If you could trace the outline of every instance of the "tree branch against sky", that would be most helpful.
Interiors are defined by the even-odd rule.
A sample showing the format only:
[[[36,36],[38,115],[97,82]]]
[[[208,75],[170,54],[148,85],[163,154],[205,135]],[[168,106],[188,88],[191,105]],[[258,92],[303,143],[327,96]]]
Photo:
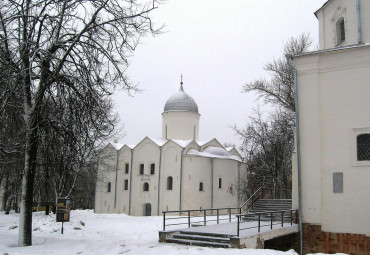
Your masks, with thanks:
[[[245,181],[248,183],[241,185],[242,192],[253,192],[263,185],[272,188],[272,196],[285,194],[285,198],[290,198],[291,180],[291,157],[294,147],[294,130],[295,124],[294,120],[295,108],[294,74],[292,68],[287,62],[285,55],[289,54],[292,55],[299,54],[308,51],[311,44],[311,40],[308,34],[303,34],[295,38],[291,37],[284,45],[283,52],[283,56],[266,64],[264,68],[269,75],[269,79],[262,78],[245,84],[243,87],[243,92],[255,92],[260,100],[261,98],[265,104],[269,104],[276,110],[265,117],[259,109],[250,118],[245,128],[239,128],[234,125],[234,130],[243,142],[241,149],[245,153],[247,162],[248,177]]]
[[[3,114],[11,96],[17,92],[21,94],[23,109],[23,117],[25,133],[25,159],[22,184],[21,215],[19,225],[19,246],[32,245],[32,209],[33,187],[36,169],[40,131],[40,124],[43,120],[41,114],[45,105],[46,98],[58,98],[61,91],[73,95],[87,109],[103,107],[100,111],[104,112],[104,106],[99,104],[99,99],[112,94],[114,89],[118,87],[127,91],[135,90],[136,86],[131,83],[125,75],[125,71],[128,65],[128,59],[133,53],[141,38],[149,34],[155,35],[159,33],[159,29],[155,28],[149,14],[161,4],[159,0],[146,1],[132,0],[121,1],[113,0],[100,0],[84,1],[80,0],[64,1],[41,0],[11,1],[5,0],[0,3],[0,39],[2,67],[9,71],[7,76],[10,82],[6,83],[6,92],[0,94],[0,114]],[[58,128],[58,120],[54,120],[54,126]],[[106,116],[105,121],[110,122],[110,116]]]
[[[273,105],[278,106],[290,111],[295,112],[294,89],[294,74],[292,69],[287,62],[285,56],[286,54],[294,55],[308,51],[308,50],[312,43],[309,34],[301,34],[300,36],[291,38],[285,43],[283,51],[283,56],[268,63],[264,66],[265,72],[266,70],[270,77],[269,81],[265,78],[258,79],[248,83],[243,86],[243,92],[250,92],[254,91],[258,95],[258,99],[262,99],[266,103],[270,103]]]

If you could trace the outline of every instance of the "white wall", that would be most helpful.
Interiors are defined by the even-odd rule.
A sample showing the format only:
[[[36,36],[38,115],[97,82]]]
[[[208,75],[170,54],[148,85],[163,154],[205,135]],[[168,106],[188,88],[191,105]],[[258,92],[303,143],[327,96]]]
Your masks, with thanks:
[[[353,159],[355,155],[354,145],[356,128],[370,128],[370,90],[369,81],[370,59],[370,46],[359,48],[336,51],[295,58],[295,64],[298,71],[299,105],[301,141],[303,213],[303,222],[314,224],[321,224],[323,231],[345,233],[354,233],[370,235],[370,205],[368,197],[370,193],[370,164],[356,165]],[[343,172],[343,193],[333,193],[333,176],[335,172]]]
[[[215,158],[213,161],[213,185],[214,189],[213,202],[213,208],[232,207],[238,207],[238,191],[237,193],[238,185],[238,180],[239,162],[234,160],[224,159],[219,159]],[[219,188],[219,178],[221,178],[222,182],[221,188]]]
[[[131,180],[130,182],[131,162],[131,149],[126,146],[125,146],[119,150],[118,170],[118,174],[117,193],[118,194],[117,201],[117,211],[118,213],[122,213],[129,214],[129,199]],[[128,189],[126,190],[125,191],[124,186],[125,180],[128,180]],[[125,170],[126,164],[129,164],[129,171],[126,175]]]
[[[180,206],[180,196],[179,198],[180,190],[180,177],[182,148],[173,142],[170,142],[163,146],[162,151],[162,159],[160,196],[160,212],[167,210],[179,210]],[[173,186],[172,190],[167,190],[167,179],[170,175],[173,179]]]
[[[114,208],[115,188],[116,170],[117,156],[117,152],[115,148],[109,143],[99,154],[99,160],[97,180],[96,186],[95,201],[95,213],[109,213],[116,212]],[[112,191],[108,192],[108,182],[112,183],[111,184],[111,190]]]
[[[351,1],[345,0],[332,0],[325,6],[317,12],[317,16],[319,20],[319,25],[320,31],[319,35],[320,49],[324,49],[333,48],[337,46],[336,23],[339,17],[344,17],[345,23],[345,27],[346,39],[340,46],[352,45],[358,43],[358,30],[357,17],[356,0]],[[361,19],[362,41],[366,43],[370,42],[370,33],[366,32],[370,30],[370,17],[369,13],[370,5],[370,1],[366,0],[360,0],[360,13]]]
[[[131,202],[131,215],[135,215],[140,216],[144,215],[144,206],[147,202],[151,204],[151,209],[152,215],[157,215],[158,207],[158,186],[159,166],[160,150],[159,146],[152,142],[150,139],[146,138],[134,148],[133,159],[132,181],[131,185],[132,185],[131,193],[132,197]],[[153,175],[150,174],[150,164],[155,163],[155,174]],[[139,175],[140,164],[144,164],[144,175]],[[148,181],[149,187],[149,191],[143,191],[143,184]]]
[[[185,140],[198,139],[199,135],[199,121],[200,115],[196,113],[192,112],[170,111],[172,112],[162,112],[162,139],[178,139]]]
[[[211,184],[211,159],[209,158],[188,156],[184,156],[183,161],[183,183],[182,192],[183,196],[182,203],[182,209],[206,209],[211,208],[211,197],[212,193]],[[199,183],[203,181],[203,191],[199,191]]]

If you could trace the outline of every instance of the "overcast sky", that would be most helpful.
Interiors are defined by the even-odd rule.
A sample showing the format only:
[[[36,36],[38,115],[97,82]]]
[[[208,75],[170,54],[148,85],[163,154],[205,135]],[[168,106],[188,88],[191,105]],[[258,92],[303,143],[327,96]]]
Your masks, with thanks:
[[[282,55],[282,49],[285,41],[304,32],[310,34],[316,47],[318,43],[318,22],[314,14],[327,0],[169,0],[153,14],[154,21],[158,24],[164,23],[166,32],[154,38],[150,37],[144,38],[131,59],[127,74],[133,81],[138,83],[143,92],[131,98],[123,92],[117,92],[114,97],[115,106],[126,131],[126,136],[120,138],[119,143],[136,144],[146,136],[161,137],[162,114],[165,101],[179,89],[181,73],[183,74],[184,90],[197,102],[200,114],[200,139],[216,138],[222,143],[234,143],[238,148],[241,142],[230,127],[235,124],[240,127],[245,126],[253,110],[264,103],[256,100],[255,95],[241,93],[243,84],[266,75],[263,69],[264,64]]]

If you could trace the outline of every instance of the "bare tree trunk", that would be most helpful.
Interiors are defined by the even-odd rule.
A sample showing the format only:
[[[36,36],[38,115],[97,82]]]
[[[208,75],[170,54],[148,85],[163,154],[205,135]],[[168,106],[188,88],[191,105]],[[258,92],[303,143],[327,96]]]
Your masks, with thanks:
[[[27,135],[26,138],[25,164],[22,182],[21,205],[19,220],[19,231],[18,246],[28,246],[32,245],[32,213],[33,193],[33,189],[35,173],[37,154],[37,147],[38,143],[37,134],[38,130],[36,118],[32,116],[26,116]]]

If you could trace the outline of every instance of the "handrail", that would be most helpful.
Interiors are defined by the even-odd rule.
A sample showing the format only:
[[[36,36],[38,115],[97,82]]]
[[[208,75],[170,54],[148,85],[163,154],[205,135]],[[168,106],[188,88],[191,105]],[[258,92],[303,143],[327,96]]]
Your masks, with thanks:
[[[281,210],[279,211],[275,211],[259,212],[255,213],[239,214],[235,215],[237,218],[237,237],[241,236],[240,235],[240,231],[242,230],[246,230],[250,229],[257,228],[259,233],[261,231],[261,227],[270,226],[271,231],[272,230],[274,225],[281,223],[281,227],[284,227],[284,219],[288,219],[290,221],[290,225],[293,225],[293,211],[298,211],[296,210]],[[250,216],[254,216],[255,215],[259,216],[258,217],[258,225],[256,226],[241,228],[241,224],[245,223],[247,222],[241,222],[242,217]],[[266,225],[261,225],[261,215],[268,215],[268,218],[270,218],[270,223]],[[281,222],[278,221],[278,223],[273,223],[274,215],[275,214],[281,214]],[[288,217],[284,216],[285,213],[289,213]]]
[[[260,190],[264,188],[265,187],[261,187],[256,190],[258,191],[255,191],[243,204],[239,207],[243,208],[253,197],[254,199],[254,197]]]
[[[187,224],[190,229],[191,223],[203,223],[204,227],[208,222],[217,221],[218,225],[220,220],[228,220],[226,219],[220,219],[219,215],[228,215],[229,222],[231,222],[231,210],[238,210],[239,214],[235,215],[238,219],[238,226],[240,221],[239,216],[244,214],[242,214],[242,208],[247,205],[246,211],[248,211],[254,204],[261,195],[261,191],[264,189],[269,190],[274,190],[276,189],[265,187],[266,186],[261,186],[239,207],[218,208],[196,209],[184,210],[180,210],[162,211],[163,215],[163,230],[165,232],[166,226],[181,225]],[[186,216],[173,218],[168,218],[167,221],[170,220],[187,218],[187,222],[180,223],[166,224],[166,214],[170,213],[176,213],[183,214],[187,214]],[[202,221],[191,222],[191,218],[198,217],[202,217],[201,215],[198,216],[191,216],[190,214],[194,212],[198,212],[202,214],[203,211],[203,219]],[[210,216],[207,212],[208,211],[212,212],[217,211],[217,220],[207,220],[207,215]],[[226,214],[219,214],[221,210],[226,210],[229,212]],[[273,210],[272,213],[276,213]],[[253,215],[252,213],[247,215]],[[261,212],[262,214],[266,212]],[[271,211],[267,212],[271,213]],[[238,228],[239,230],[239,225]]]
[[[209,222],[217,222],[218,225],[220,221],[223,221],[228,220],[230,223],[232,220],[232,211],[238,210],[235,212],[241,214],[241,208],[239,207],[232,207],[228,208],[219,208],[201,209],[185,210],[163,211],[163,231],[167,230],[166,229],[166,226],[185,225],[185,224],[190,228],[192,223],[203,223],[204,226],[206,226],[208,221]],[[187,219],[187,222],[173,223],[172,224],[166,223],[170,220],[176,220],[179,219]],[[176,217],[167,218],[167,221],[165,215],[169,213],[180,213],[180,215]],[[192,218],[198,218],[200,217],[204,218],[202,219],[204,220],[191,221]],[[206,213],[210,211],[212,212],[216,211],[216,215],[211,215]],[[216,219],[209,219],[209,217],[207,221],[207,216],[216,216]],[[195,212],[199,212],[201,214],[195,216],[190,214]],[[227,213],[220,213],[220,211],[224,211],[227,210]],[[228,216],[227,218],[223,218],[219,216]],[[181,214],[185,214],[182,217]]]

